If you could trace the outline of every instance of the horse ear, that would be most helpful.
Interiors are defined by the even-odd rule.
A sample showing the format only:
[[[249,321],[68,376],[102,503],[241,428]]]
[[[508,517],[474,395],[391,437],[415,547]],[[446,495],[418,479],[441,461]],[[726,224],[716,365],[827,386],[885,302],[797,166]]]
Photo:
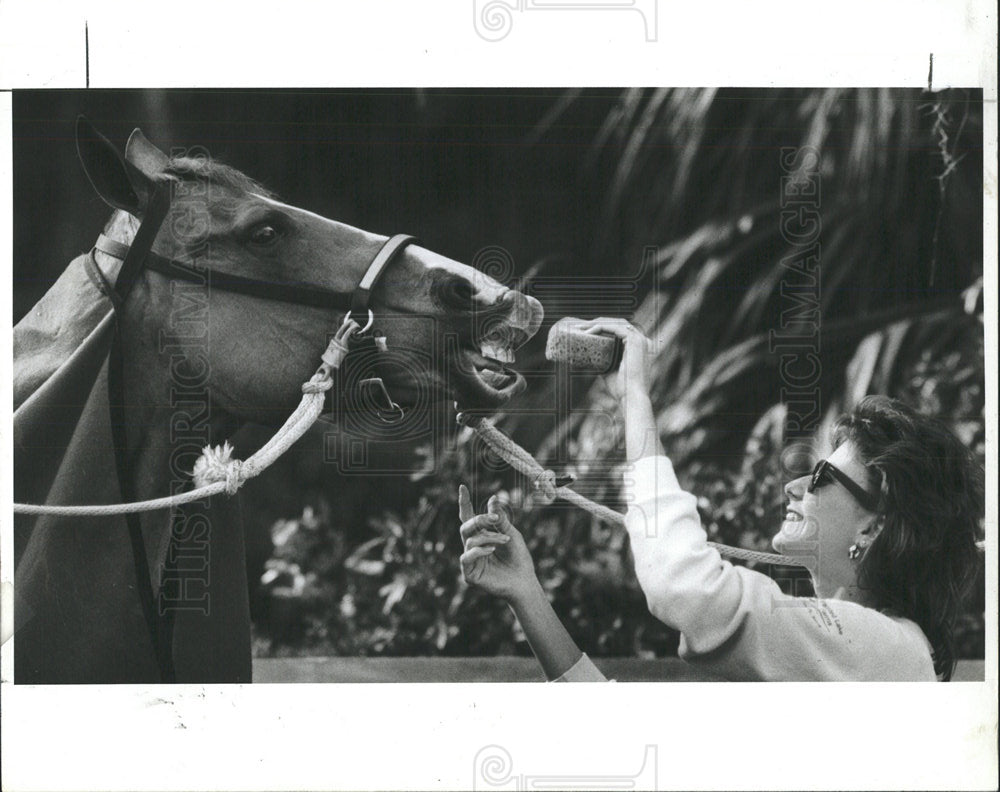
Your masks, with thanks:
[[[80,115],[76,124],[76,140],[78,155],[87,176],[98,195],[112,207],[126,211],[134,215],[141,215],[151,189],[151,183],[134,167],[130,168],[110,141],[101,134],[86,117]]]
[[[169,157],[146,138],[141,129],[136,128],[132,133],[126,145],[125,152],[125,161],[136,168],[150,180],[155,180],[169,165]]]

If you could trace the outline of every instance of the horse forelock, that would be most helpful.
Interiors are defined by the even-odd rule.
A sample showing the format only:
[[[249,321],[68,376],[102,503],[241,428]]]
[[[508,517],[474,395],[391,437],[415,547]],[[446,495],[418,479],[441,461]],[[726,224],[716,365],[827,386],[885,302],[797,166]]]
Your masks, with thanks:
[[[276,201],[278,196],[260,183],[233,167],[219,160],[206,157],[172,157],[168,166],[160,175],[161,179],[183,182],[201,181],[240,193],[261,195]],[[127,212],[119,210],[114,212],[103,229],[103,233],[111,238],[127,241],[133,237],[139,226],[139,220]]]
[[[173,157],[163,173],[165,177],[185,181],[202,181],[238,192],[262,195],[269,198],[276,198],[274,194],[260,183],[233,167],[219,160],[208,157]]]

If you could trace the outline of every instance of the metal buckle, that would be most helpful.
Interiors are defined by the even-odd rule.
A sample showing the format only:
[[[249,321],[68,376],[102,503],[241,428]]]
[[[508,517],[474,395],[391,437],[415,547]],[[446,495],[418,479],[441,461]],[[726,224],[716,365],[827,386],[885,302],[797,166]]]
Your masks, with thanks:
[[[374,405],[376,414],[384,423],[396,423],[403,419],[405,413],[402,407],[398,403],[394,402],[390,396],[382,378],[378,377],[373,377],[358,381],[358,388],[362,389],[375,387],[384,399],[387,406],[382,406]],[[390,413],[390,417],[386,417],[385,413]]]
[[[374,316],[372,311],[369,307],[368,312],[368,319],[366,324],[361,328],[355,331],[353,335],[361,335],[368,331],[372,327],[374,320]],[[351,312],[350,309],[344,317],[343,322],[345,325],[351,318]]]

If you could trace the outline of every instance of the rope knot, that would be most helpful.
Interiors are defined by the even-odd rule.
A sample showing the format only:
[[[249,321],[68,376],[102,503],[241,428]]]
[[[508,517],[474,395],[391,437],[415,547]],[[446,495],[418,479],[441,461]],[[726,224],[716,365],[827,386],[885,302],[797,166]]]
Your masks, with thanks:
[[[328,376],[323,377],[322,375],[318,374],[303,384],[302,389],[303,394],[313,394],[326,392],[332,388],[333,383],[332,379]]]
[[[533,487],[536,493],[547,503],[553,502],[557,496],[557,487],[556,474],[551,470],[544,470],[533,480]]]
[[[226,474],[225,483],[227,495],[231,496],[235,494],[242,483],[242,473],[243,463],[239,459],[230,461],[225,470]]]
[[[195,487],[199,488],[219,482],[225,482],[225,492],[231,496],[235,494],[245,479],[243,472],[243,462],[238,459],[232,459],[233,447],[226,440],[223,445],[214,447],[206,446],[194,466],[193,475]]]

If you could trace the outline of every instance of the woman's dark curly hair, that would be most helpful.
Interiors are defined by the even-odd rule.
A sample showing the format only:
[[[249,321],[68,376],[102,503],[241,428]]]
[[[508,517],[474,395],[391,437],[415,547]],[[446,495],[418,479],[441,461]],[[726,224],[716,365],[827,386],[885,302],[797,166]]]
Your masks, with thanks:
[[[920,626],[932,645],[935,672],[945,681],[951,678],[955,663],[953,631],[965,600],[974,585],[981,560],[976,543],[984,504],[983,471],[968,448],[940,420],[918,413],[900,401],[880,396],[868,396],[851,412],[841,417],[834,427],[833,444],[852,442],[869,471],[872,485],[880,488],[879,518],[882,528],[858,563],[858,585],[871,592],[875,606],[912,620]]]

